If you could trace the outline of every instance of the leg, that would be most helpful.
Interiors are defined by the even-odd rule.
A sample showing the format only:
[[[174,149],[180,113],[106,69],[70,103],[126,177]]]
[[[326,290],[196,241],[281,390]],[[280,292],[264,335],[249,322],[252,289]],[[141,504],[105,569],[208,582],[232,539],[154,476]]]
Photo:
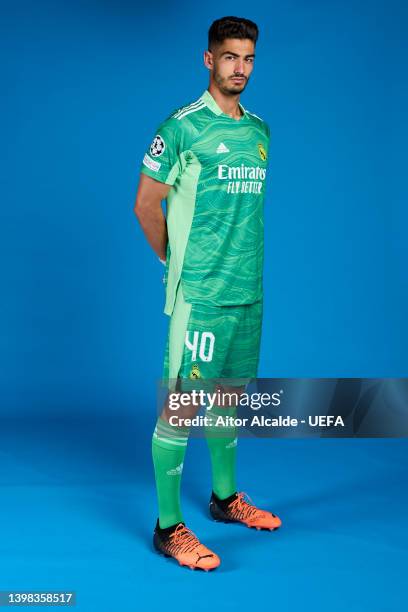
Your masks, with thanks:
[[[224,361],[222,372],[222,389],[225,394],[230,393],[237,403],[228,402],[228,396],[224,396],[226,400],[223,406],[214,407],[211,411],[212,415],[211,422],[206,431],[206,436],[211,458],[213,490],[217,500],[230,500],[237,490],[236,480],[237,432],[233,422],[237,414],[236,406],[239,401],[240,394],[245,390],[242,379],[248,380],[256,376],[259,357],[259,350],[261,311],[260,304],[230,307],[223,307],[219,310],[225,321],[223,337],[227,339],[228,351]],[[223,419],[216,418],[223,415],[231,418],[223,423]]]
[[[157,420],[152,440],[152,451],[159,511],[159,527],[165,528],[183,521],[180,499],[180,488],[184,459],[189,433],[189,428],[171,426],[168,421],[169,415],[168,405],[165,405],[164,410]],[[169,331],[166,346],[163,373],[163,379],[171,386],[173,379],[177,378],[182,363],[184,347],[184,338],[191,311],[191,305],[184,302],[181,285],[178,290],[174,309],[169,324]]]
[[[152,446],[159,510],[159,515],[154,532],[153,543],[156,550],[165,555],[176,559],[180,565],[186,565],[192,569],[199,568],[207,571],[216,568],[220,563],[219,557],[201,543],[192,531],[186,527],[182,516],[180,500],[180,488],[184,458],[190,428],[174,422],[171,418],[174,414],[170,408],[167,400],[158,419],[152,441]],[[190,369],[187,337],[192,311],[192,305],[185,303],[180,285],[180,290],[177,295],[175,307],[170,323],[165,357],[164,372],[165,385],[172,392],[177,388],[176,384],[186,378]],[[191,404],[184,407],[179,415],[182,419],[194,417],[198,407]]]

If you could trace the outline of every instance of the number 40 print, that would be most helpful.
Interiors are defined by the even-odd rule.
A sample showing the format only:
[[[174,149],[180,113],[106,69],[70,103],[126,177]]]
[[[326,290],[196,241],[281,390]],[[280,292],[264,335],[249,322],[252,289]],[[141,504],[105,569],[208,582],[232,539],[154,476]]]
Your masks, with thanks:
[[[200,359],[204,362],[208,362],[212,361],[215,339],[215,335],[211,332],[206,332],[192,331],[193,339],[190,343],[190,331],[186,331],[185,344],[192,353],[191,360],[196,362],[197,358],[197,350]]]

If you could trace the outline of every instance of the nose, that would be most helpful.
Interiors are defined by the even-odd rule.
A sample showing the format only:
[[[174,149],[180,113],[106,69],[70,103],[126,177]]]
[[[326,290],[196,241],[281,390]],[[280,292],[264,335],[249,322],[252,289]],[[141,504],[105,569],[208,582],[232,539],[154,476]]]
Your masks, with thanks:
[[[235,73],[237,73],[241,75],[244,75],[244,60],[241,58],[237,58],[236,62],[235,63]]]

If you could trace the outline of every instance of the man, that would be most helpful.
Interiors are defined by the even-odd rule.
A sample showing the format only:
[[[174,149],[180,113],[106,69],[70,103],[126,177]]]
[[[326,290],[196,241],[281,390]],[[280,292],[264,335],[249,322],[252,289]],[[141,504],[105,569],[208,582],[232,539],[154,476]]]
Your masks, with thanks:
[[[160,126],[143,160],[135,211],[150,244],[166,268],[164,279],[166,290],[165,313],[171,317],[164,364],[164,378],[183,380],[231,379],[256,377],[258,365],[263,303],[262,273],[263,263],[263,205],[270,129],[263,120],[246,110],[239,101],[253,70],[258,29],[255,23],[243,18],[225,17],[214,22],[210,27],[208,49],[203,55],[210,77],[209,87],[197,100],[174,111]],[[191,530],[186,527],[180,507],[180,483],[189,427],[170,425],[168,405],[159,417],[153,436],[152,449],[160,514],[154,532],[154,546],[161,553],[175,558],[181,565],[209,570],[220,564],[219,556],[203,545]],[[215,426],[216,418],[220,414],[236,415],[236,407],[216,406],[205,431],[211,458],[213,489],[210,501],[210,513],[216,521],[243,523],[249,527],[274,530],[282,524],[278,517],[251,504],[246,495],[237,491],[235,473],[237,437],[234,425]],[[167,218],[162,214],[161,201],[167,198]]]

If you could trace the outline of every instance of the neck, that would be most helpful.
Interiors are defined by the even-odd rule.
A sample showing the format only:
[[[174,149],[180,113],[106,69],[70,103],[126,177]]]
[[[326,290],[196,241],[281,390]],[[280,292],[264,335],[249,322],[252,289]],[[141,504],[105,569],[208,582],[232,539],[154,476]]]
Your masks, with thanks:
[[[241,112],[239,105],[240,94],[233,94],[227,95],[220,91],[220,90],[214,83],[210,83],[208,90],[215,100],[218,105],[224,113],[235,119],[240,119],[243,115]]]

